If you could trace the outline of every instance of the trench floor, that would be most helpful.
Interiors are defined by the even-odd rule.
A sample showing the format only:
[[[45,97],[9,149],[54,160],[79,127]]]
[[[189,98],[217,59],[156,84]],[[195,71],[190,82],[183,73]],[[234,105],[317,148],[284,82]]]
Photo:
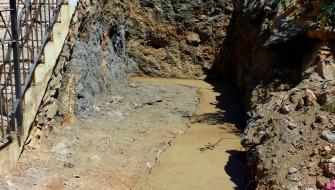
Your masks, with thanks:
[[[240,131],[235,124],[241,123],[240,119],[239,100],[229,89],[222,91],[215,89],[215,87],[205,81],[195,80],[164,79],[156,78],[135,78],[135,81],[149,83],[176,84],[192,87],[197,89],[199,97],[199,103],[190,123],[188,130],[176,138],[169,149],[159,157],[157,162],[150,174],[138,180],[133,187],[134,190],[179,190],[183,189],[198,190],[217,190],[244,189],[247,182],[246,173],[247,172],[240,143]]]
[[[115,190],[216,190],[244,189],[246,182],[246,169],[244,159],[244,154],[240,146],[240,131],[237,125],[240,121],[240,101],[228,86],[222,85],[212,85],[204,81],[149,78],[134,78],[132,83],[120,92],[109,95],[110,100],[94,106],[94,109],[75,117],[56,121],[51,130],[43,133],[35,130],[32,140],[28,141],[16,168],[10,175],[0,176],[0,189],[54,190],[67,189],[94,190],[98,189]]]

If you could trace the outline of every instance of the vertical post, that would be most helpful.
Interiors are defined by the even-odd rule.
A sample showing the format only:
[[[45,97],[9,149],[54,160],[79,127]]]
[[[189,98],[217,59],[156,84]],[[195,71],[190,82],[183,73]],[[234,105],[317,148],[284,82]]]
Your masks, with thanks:
[[[19,46],[17,28],[18,30],[17,17],[16,0],[9,0],[10,2],[11,29],[12,33],[12,40],[13,60],[13,64],[15,81],[15,85],[16,99],[15,104],[18,106],[14,106],[14,113],[16,121],[17,127],[16,126],[17,132],[17,136],[19,137],[23,135],[24,131],[23,132],[22,119],[22,103],[21,90],[22,92],[21,85],[21,76],[20,72],[19,53]],[[13,123],[15,126],[15,121]]]

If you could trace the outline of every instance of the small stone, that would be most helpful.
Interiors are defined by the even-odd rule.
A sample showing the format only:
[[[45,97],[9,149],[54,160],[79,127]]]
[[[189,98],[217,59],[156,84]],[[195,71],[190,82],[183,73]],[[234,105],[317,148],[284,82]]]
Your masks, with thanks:
[[[306,89],[305,92],[305,105],[308,106],[312,106],[316,105],[317,99],[317,98],[313,91],[309,89]]]
[[[284,189],[288,190],[299,190],[299,187],[295,184],[290,184],[287,186],[288,187]]]
[[[100,110],[100,108],[98,106],[94,105],[93,106],[94,111],[99,112]]]
[[[317,124],[316,123],[312,123],[311,126],[312,129],[316,129],[317,128]]]
[[[323,171],[326,176],[333,177],[335,176],[335,164],[326,162],[323,162],[320,166],[320,167]]]
[[[335,111],[335,102],[331,102],[333,103],[326,104],[321,108],[323,109],[321,110],[326,111],[330,113],[333,113],[334,115]]]
[[[57,112],[58,106],[56,103],[57,102],[53,102],[52,104],[47,105],[45,109],[47,110],[46,114],[47,118],[54,118],[54,116],[55,116]]]
[[[290,113],[291,109],[288,105],[284,105],[280,110],[280,113],[285,114],[286,114]]]
[[[300,180],[297,184],[297,185],[300,189],[303,185],[301,181]]]
[[[301,97],[298,101],[296,109],[298,109],[298,110],[304,107],[305,103],[305,102]]]
[[[297,168],[293,167],[292,166],[289,170],[289,174],[292,174],[297,172],[299,170]]]
[[[325,146],[324,149],[326,152],[330,152],[332,150],[331,147],[327,146]]]
[[[307,166],[308,169],[313,167],[315,165],[312,163],[308,163]]]
[[[139,86],[135,83],[131,83],[130,82],[129,87],[133,88],[137,88]]]
[[[265,12],[270,13],[272,10],[273,9],[269,6],[265,6],[264,9]]]
[[[56,90],[50,90],[49,95],[53,97],[54,96],[58,93],[57,92]]]
[[[316,117],[316,121],[319,123],[325,124],[328,120],[329,119],[325,116],[318,114]]]
[[[156,163],[152,163],[148,161],[147,163],[146,161],[146,164],[147,168],[151,169],[154,165]]]
[[[305,188],[305,190],[316,190],[313,188]]]
[[[47,120],[47,118],[46,118],[44,113],[42,112],[38,114],[36,118],[36,120],[38,124],[43,126],[46,122]]]
[[[120,96],[112,96],[110,102],[111,103],[117,103],[115,104],[122,103],[123,102],[125,98]]]
[[[299,99],[299,97],[294,91],[289,97],[290,102],[294,104],[297,104]]]
[[[321,77],[327,80],[335,80],[335,64],[332,60],[324,59],[319,65],[318,63],[316,70]]]
[[[332,143],[335,142],[335,134],[330,132],[324,131],[323,133],[322,131],[321,138],[327,141]]]
[[[65,162],[64,165],[64,167],[69,168],[73,168],[74,166],[74,164],[69,162]]]
[[[187,34],[187,38],[186,36],[188,43],[193,44],[199,44],[201,41],[199,34],[192,32],[188,32]]]
[[[317,176],[317,173],[315,171],[311,171],[307,174],[310,176]]]
[[[334,102],[335,102],[335,96],[333,91],[330,91],[326,92],[320,95],[320,98],[319,96],[318,101],[321,105],[330,104]]]
[[[298,182],[302,181],[302,178],[298,177],[299,176],[295,176],[293,177],[289,180],[296,182],[296,186],[297,184],[299,187]]]
[[[205,15],[200,15],[199,18],[201,20],[205,20],[209,18]]]
[[[322,177],[318,177],[316,180],[316,187],[319,189],[323,189],[325,185],[329,180],[326,178]]]
[[[331,163],[335,164],[335,156],[332,157],[332,158],[327,161],[330,163]]]
[[[155,103],[159,103],[163,101],[163,99],[162,98],[158,98],[155,100],[151,100],[145,103],[145,104],[150,105],[154,105]]]
[[[288,128],[292,130],[293,130],[297,128],[297,125],[295,123],[291,122],[288,123]]]
[[[58,154],[65,155],[70,153],[69,148],[68,150],[67,146],[64,142],[60,142],[55,145],[53,146],[54,147],[50,150],[57,153]]]

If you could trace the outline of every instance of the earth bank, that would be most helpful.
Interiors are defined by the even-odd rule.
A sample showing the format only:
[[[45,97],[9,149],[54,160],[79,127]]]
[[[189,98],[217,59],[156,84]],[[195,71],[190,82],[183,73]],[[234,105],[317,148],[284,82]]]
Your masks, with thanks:
[[[325,185],[334,179],[334,170],[335,166],[332,160],[334,156],[334,142],[331,137],[334,137],[335,118],[333,109],[335,101],[335,89],[334,78],[335,74],[334,43],[334,25],[332,17],[326,10],[335,5],[332,1],[317,0],[313,1],[271,1],[249,0],[249,1],[234,1],[234,12],[228,28],[226,39],[212,69],[214,75],[233,81],[243,94],[247,111],[246,120],[246,127],[242,140],[242,145],[248,150],[248,163],[250,167],[256,189],[323,189]]]

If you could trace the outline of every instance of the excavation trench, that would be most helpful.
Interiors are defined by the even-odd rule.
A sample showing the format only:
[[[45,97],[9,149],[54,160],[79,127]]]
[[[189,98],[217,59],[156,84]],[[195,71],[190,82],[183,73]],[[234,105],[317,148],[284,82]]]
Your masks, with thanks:
[[[159,157],[155,166],[149,175],[137,181],[133,189],[137,190],[146,189],[174,190],[183,189],[244,189],[247,184],[247,171],[240,143],[240,129],[237,128],[242,126],[242,116],[241,101],[229,85],[215,85],[199,80],[166,79],[158,78],[134,78],[134,81],[147,83],[175,84],[188,86],[197,89],[199,97],[199,103],[194,115],[190,121],[189,128],[186,133],[179,136],[173,141],[171,147],[163,154]]]

